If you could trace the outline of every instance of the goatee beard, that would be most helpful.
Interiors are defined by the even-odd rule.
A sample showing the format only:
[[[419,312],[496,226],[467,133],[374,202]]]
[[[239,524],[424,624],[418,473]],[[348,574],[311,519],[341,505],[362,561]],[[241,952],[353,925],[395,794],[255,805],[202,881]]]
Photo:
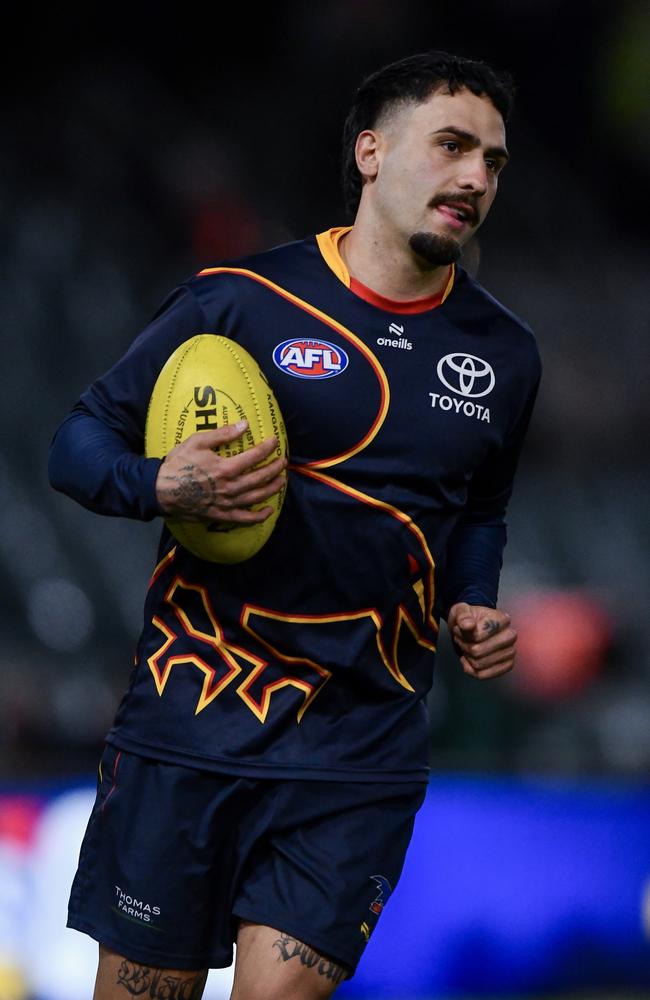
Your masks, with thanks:
[[[409,237],[409,246],[414,253],[429,264],[435,266],[449,265],[459,260],[461,253],[461,248],[458,242],[452,239],[428,232],[418,232]]]

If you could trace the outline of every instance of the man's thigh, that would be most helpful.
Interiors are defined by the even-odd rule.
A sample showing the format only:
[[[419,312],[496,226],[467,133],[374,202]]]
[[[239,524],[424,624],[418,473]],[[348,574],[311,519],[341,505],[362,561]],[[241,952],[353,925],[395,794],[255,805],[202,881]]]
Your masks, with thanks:
[[[139,997],[145,1000],[198,1000],[202,997],[208,970],[178,970],[155,967],[129,960],[118,954],[100,946],[99,964],[93,1000],[125,1000],[129,997]]]
[[[251,847],[233,903],[233,915],[247,924],[282,930],[285,941],[277,932],[267,948],[274,957],[276,965],[303,966],[310,960],[325,979],[328,970],[315,959],[324,956],[352,975],[394,888],[399,880],[416,813],[424,797],[426,787],[421,784],[401,784],[289,781],[278,784],[265,837]]]
[[[241,921],[237,941],[235,975],[231,1000],[326,1000],[348,975],[348,970],[330,958],[316,951],[305,943],[279,930],[263,925]]]
[[[242,812],[247,813],[251,797],[250,782],[160,763],[108,747],[103,757],[98,794],[82,846],[78,870],[71,890],[68,925],[92,936],[107,949],[145,967],[193,970],[231,965],[235,924],[231,917],[232,899],[238,880],[238,867],[244,862],[237,854],[237,828]]]

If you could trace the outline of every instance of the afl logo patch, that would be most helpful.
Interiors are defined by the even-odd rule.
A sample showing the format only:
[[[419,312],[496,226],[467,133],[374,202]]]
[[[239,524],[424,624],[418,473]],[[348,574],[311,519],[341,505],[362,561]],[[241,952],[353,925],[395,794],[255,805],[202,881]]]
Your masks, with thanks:
[[[329,378],[340,374],[347,368],[349,361],[347,354],[341,348],[323,340],[300,339],[285,341],[276,346],[273,352],[273,360],[276,366],[286,373],[299,378],[314,379],[320,379]]]

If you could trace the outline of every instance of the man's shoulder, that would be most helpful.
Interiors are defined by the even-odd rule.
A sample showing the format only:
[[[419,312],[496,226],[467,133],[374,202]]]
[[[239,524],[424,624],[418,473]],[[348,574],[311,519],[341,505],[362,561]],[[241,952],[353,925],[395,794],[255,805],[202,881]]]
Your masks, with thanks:
[[[491,293],[474,277],[462,267],[457,267],[456,296],[456,303],[459,309],[470,314],[475,314],[477,319],[482,322],[491,322],[519,337],[531,347],[536,349],[536,342],[534,333],[528,323],[506,306]]]
[[[306,265],[314,258],[317,249],[314,235],[302,239],[289,241],[240,258],[222,260],[217,263],[202,269],[187,282],[192,291],[197,294],[216,283],[221,284],[230,280],[237,284],[243,278],[259,278],[278,283]]]

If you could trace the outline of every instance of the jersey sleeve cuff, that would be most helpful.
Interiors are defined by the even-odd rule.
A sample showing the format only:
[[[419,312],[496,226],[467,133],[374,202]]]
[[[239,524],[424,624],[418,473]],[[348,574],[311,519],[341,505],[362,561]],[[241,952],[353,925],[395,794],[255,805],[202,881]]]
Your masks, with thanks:
[[[497,600],[496,595],[493,597],[487,595],[482,591],[475,587],[465,587],[458,595],[444,603],[441,608],[441,615],[446,622],[451,609],[455,604],[462,603],[466,603],[471,606],[479,606],[483,607],[496,608],[497,604]]]
[[[163,460],[158,458],[142,459],[142,487],[140,495],[141,499],[141,517],[145,520],[150,520],[158,516],[163,516],[163,512],[157,499],[156,492],[156,482],[159,470]]]

